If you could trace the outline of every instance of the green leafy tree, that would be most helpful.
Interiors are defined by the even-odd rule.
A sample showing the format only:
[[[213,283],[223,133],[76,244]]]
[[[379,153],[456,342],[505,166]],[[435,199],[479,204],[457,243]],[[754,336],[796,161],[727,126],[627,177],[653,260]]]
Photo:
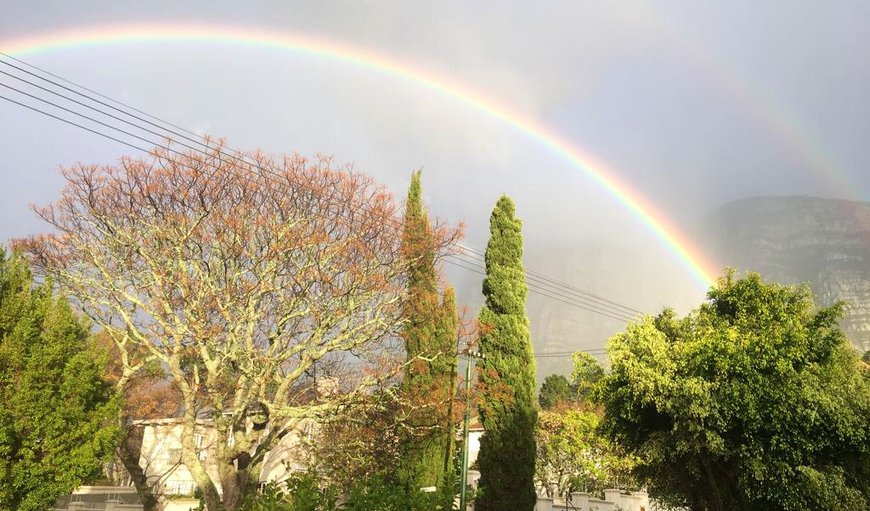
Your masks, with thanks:
[[[766,283],[755,273],[738,280],[730,270],[708,294],[708,301],[681,320],[669,309],[656,318],[646,317],[609,341],[612,370],[604,379],[600,395],[605,407],[604,429],[625,447],[642,458],[636,473],[658,499],[695,510],[728,510],[869,509],[870,498],[870,377],[837,325],[843,306],[815,310],[809,288]]]
[[[630,475],[636,458],[627,455],[616,445],[598,432],[602,414],[595,410],[583,409],[575,407],[540,412],[536,434],[538,453],[535,479],[537,487],[550,497],[563,496],[570,491],[598,492],[606,488],[634,489],[636,485]]]
[[[436,265],[436,234],[422,200],[421,171],[412,174],[406,205],[403,228],[402,253],[408,265],[408,285],[404,311],[405,325],[402,333],[405,343],[408,362],[402,385],[403,395],[416,406],[415,424],[417,431],[410,430],[403,440],[404,462],[401,477],[410,493],[419,492],[421,487],[436,487],[445,500],[452,502],[454,493],[454,475],[453,464],[455,422],[452,415],[452,404],[455,390],[457,319],[454,292],[449,288],[439,295],[439,274]]]
[[[72,312],[66,300],[53,295],[50,281],[36,286],[26,263],[17,255],[8,256],[0,249],[0,404],[0,509],[41,510],[51,507],[57,499],[92,478],[99,476],[103,462],[111,456],[117,436],[115,422],[117,407],[110,386],[101,376],[100,364],[88,349],[88,329]]]
[[[529,323],[525,308],[527,289],[522,261],[523,243],[520,220],[515,217],[515,207],[510,198],[504,195],[498,201],[490,219],[490,238],[485,255],[486,275],[483,284],[485,303],[479,315],[480,348],[485,357],[480,362],[479,372],[482,389],[480,408],[480,417],[484,430],[480,443],[478,462],[481,474],[475,508],[481,511],[531,511],[535,504],[534,474],[536,449],[534,435],[537,416],[535,405],[536,369],[529,334]]]
[[[577,398],[584,402],[592,400],[594,391],[604,375],[604,369],[594,357],[588,353],[577,351],[572,356],[573,367],[572,372],[572,378]]]
[[[560,404],[569,402],[575,400],[575,393],[566,377],[560,374],[551,374],[545,378],[540,390],[538,400],[542,409],[547,410],[552,408]]]
[[[419,490],[410,493],[391,484],[383,478],[375,477],[359,481],[351,487],[343,507],[343,511],[445,511],[452,508],[451,504],[448,508],[442,503],[437,502],[437,495]]]
[[[603,411],[593,398],[604,374],[604,369],[595,358],[584,352],[577,352],[572,356],[573,366],[572,373],[573,385],[568,386],[566,377],[559,388],[568,388],[568,397],[561,400],[561,404],[543,412],[539,416],[536,432],[537,449],[536,482],[539,491],[553,497],[562,495],[570,491],[598,492],[606,488],[634,489],[638,486],[631,475],[636,459],[599,432]]]

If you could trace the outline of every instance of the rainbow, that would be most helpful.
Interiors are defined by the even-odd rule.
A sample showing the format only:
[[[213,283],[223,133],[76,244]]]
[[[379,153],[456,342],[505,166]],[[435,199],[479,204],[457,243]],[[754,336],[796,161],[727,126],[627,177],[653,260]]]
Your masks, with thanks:
[[[421,67],[370,51],[331,40],[302,35],[273,32],[259,28],[207,25],[114,25],[83,28],[15,38],[10,40],[0,40],[0,51],[18,57],[65,49],[124,44],[161,43],[192,43],[235,44],[284,50],[349,64],[389,75],[451,98],[473,109],[500,121],[559,155],[607,192],[628,210],[682,263],[701,286],[708,287],[713,281],[716,273],[706,257],[666,216],[604,163],[538,121],[465,84]]]
[[[744,113],[762,126],[783,145],[796,163],[810,167],[818,174],[827,178],[844,197],[852,197],[859,200],[867,200],[867,191],[850,177],[850,172],[838,161],[836,156],[821,143],[821,138],[815,134],[809,124],[800,118],[797,113],[778,100],[777,95],[762,89],[759,83],[738,70],[735,66],[698,43],[698,38],[686,37],[687,27],[678,26],[666,16],[663,10],[645,4],[645,20],[657,26],[660,36],[670,40],[672,46],[680,51],[685,60],[698,69],[697,75],[706,78],[714,88],[742,107]]]

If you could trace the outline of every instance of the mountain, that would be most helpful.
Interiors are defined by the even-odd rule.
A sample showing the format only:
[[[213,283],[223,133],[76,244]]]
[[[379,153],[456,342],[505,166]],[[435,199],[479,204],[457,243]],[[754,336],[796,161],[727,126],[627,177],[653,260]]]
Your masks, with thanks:
[[[570,375],[572,367],[570,353],[579,350],[588,351],[605,363],[604,349],[608,338],[624,330],[628,319],[644,313],[657,314],[666,306],[674,306],[681,314],[698,305],[703,298],[704,289],[688,275],[683,266],[674,263],[672,254],[664,250],[642,252],[639,247],[610,243],[600,240],[575,241],[550,244],[539,243],[527,245],[524,258],[527,269],[533,273],[526,279],[530,289],[527,302],[531,336],[537,358],[539,384],[546,376],[555,373]],[[481,301],[481,275],[448,267],[453,272],[447,277],[456,284],[460,302],[468,306],[468,318],[476,317]],[[615,302],[623,307],[601,300],[601,298]]]
[[[870,350],[870,203],[809,197],[759,197],[729,203],[712,213],[705,222],[705,231],[710,238],[711,252],[722,265],[759,272],[767,279],[785,283],[808,283],[812,289],[818,305],[823,306],[842,300],[850,304],[841,326],[849,339],[861,350]]]
[[[819,305],[828,305],[838,300],[851,302],[842,326],[849,339],[863,351],[870,349],[870,203],[803,197],[763,197],[737,201],[720,207],[700,221],[694,236],[720,268],[727,266],[759,272],[767,279],[787,283],[809,283]],[[537,359],[539,384],[549,373],[571,374],[571,351],[588,350],[604,363],[603,349],[608,338],[624,329],[627,321],[599,313],[610,306],[583,293],[590,293],[630,307],[617,316],[632,317],[639,311],[657,315],[665,306],[673,307],[681,316],[704,301],[705,290],[689,277],[684,267],[674,263],[671,252],[645,249],[641,246],[620,245],[598,239],[573,240],[560,243],[527,245],[524,259],[527,269],[547,275],[528,278],[530,289],[527,305],[533,343]],[[466,319],[476,318],[481,302],[481,274],[448,266],[448,279],[456,285],[459,301],[467,307]],[[566,238],[580,238],[579,234],[567,233]]]

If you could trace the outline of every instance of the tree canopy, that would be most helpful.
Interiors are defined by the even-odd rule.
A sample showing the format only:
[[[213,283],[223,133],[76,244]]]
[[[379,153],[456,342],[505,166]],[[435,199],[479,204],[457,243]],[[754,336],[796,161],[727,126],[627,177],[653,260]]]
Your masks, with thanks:
[[[577,399],[583,402],[594,400],[594,392],[604,375],[604,369],[598,361],[591,354],[579,351],[572,354],[572,379]]]
[[[603,411],[594,399],[598,385],[604,374],[604,369],[593,356],[581,351],[572,354],[572,385],[565,376],[552,375],[546,379],[539,398],[544,409],[539,415],[536,431],[537,455],[535,479],[538,490],[552,497],[562,496],[571,491],[597,492],[607,488],[635,489],[637,485],[630,474],[636,460],[600,432]],[[559,390],[544,393],[549,381],[557,381],[549,387]]]
[[[539,414],[536,435],[537,444],[536,483],[541,492],[551,497],[563,496],[570,491],[597,492],[607,488],[635,489],[636,485],[630,475],[635,459],[599,433],[599,428],[602,418],[601,413],[593,409],[587,409],[575,404],[556,409],[543,411]]]
[[[180,394],[182,413],[182,459],[200,489],[208,509],[236,509],[251,490],[266,453],[302,420],[330,417],[400,371],[404,361],[395,340],[402,325],[408,267],[401,256],[402,234],[398,207],[391,194],[366,175],[336,164],[327,157],[310,160],[297,156],[273,158],[258,152],[231,154],[222,144],[206,139],[207,150],[182,152],[158,147],[145,159],[124,158],[115,166],[76,166],[62,170],[68,183],[58,202],[36,210],[53,232],[17,242],[37,268],[69,292],[115,343],[126,374],[133,374],[155,359]],[[218,438],[233,438],[215,445],[216,473],[207,471],[194,446],[194,428],[201,415],[211,420]],[[339,383],[334,393],[317,386],[326,376]],[[438,255],[448,240],[435,236],[430,248]]]
[[[558,374],[551,374],[545,378],[540,389],[538,399],[540,407],[545,411],[560,404],[575,400],[575,392],[568,380],[564,375]]]
[[[708,294],[708,300],[683,319],[670,310],[632,324],[609,341],[612,370],[604,379],[600,395],[605,407],[604,430],[641,459],[636,473],[654,495],[668,503],[696,510],[727,510],[868,509],[870,498],[870,377],[837,325],[843,306],[815,309],[808,288],[766,283],[756,273],[737,279],[733,271],[726,274]]]
[[[8,256],[0,249],[0,404],[0,509],[39,511],[53,506],[56,500],[88,480],[100,475],[103,464],[112,454],[117,435],[115,424],[117,405],[110,386],[102,377],[100,363],[88,348],[89,328],[73,314],[66,300],[53,294],[51,282],[35,284],[26,263],[17,255]]]

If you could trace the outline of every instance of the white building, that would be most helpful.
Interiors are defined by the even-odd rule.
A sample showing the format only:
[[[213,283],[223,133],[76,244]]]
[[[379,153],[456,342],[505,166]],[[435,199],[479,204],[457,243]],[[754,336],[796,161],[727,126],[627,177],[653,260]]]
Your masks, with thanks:
[[[174,418],[137,421],[136,426],[143,428],[140,456],[140,465],[159,496],[192,496],[197,486],[188,468],[181,460],[181,443],[182,419]],[[286,478],[289,472],[304,469],[303,458],[301,448],[303,437],[310,435],[313,427],[313,421],[302,421],[289,433],[266,455],[259,478],[260,482],[280,481]],[[222,491],[215,462],[215,447],[218,440],[216,432],[210,420],[199,420],[194,435],[194,443],[208,473],[216,484],[218,491]]]

